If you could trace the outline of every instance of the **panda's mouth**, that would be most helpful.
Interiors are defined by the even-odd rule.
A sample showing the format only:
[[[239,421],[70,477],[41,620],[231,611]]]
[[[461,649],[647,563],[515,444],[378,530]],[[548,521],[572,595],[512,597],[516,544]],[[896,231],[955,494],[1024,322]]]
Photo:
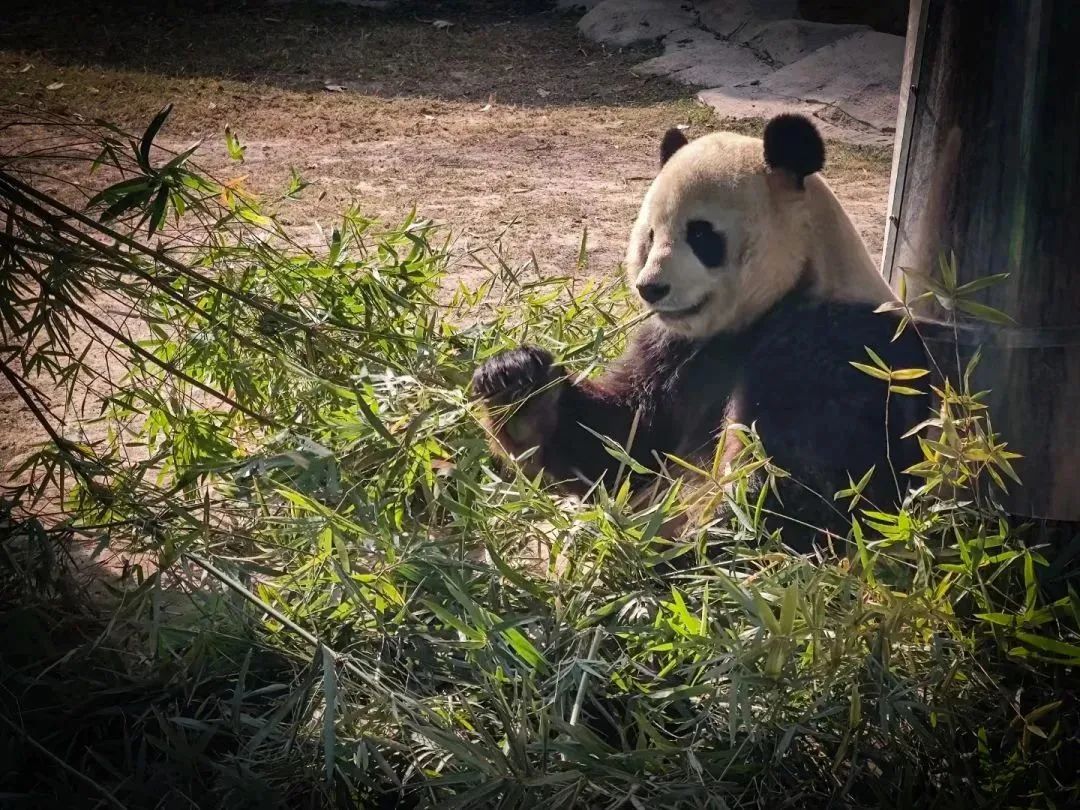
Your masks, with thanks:
[[[669,310],[670,309],[653,309],[654,313],[663,320],[680,320],[692,317],[700,313],[705,307],[711,297],[711,293],[706,293],[698,302],[686,308]]]

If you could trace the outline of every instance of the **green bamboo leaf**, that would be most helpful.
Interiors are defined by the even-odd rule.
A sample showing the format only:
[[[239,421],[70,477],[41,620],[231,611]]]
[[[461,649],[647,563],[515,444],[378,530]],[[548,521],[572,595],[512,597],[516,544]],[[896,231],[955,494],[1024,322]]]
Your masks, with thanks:
[[[963,375],[963,383],[965,391],[969,389],[971,378],[981,359],[982,355],[982,347],[980,344],[976,349],[972,356],[966,364]]]
[[[232,130],[230,125],[226,125],[225,130],[225,141],[227,153],[230,159],[239,162],[243,163],[246,150],[246,146],[241,145],[238,139]]]
[[[1021,480],[1010,463],[1009,458],[1018,457],[1014,454],[1001,452],[997,452],[992,457],[993,463],[1013,481],[1018,484],[1022,484]]]
[[[583,226],[582,235],[579,247],[576,266],[579,272],[584,271],[587,267],[588,263],[587,248],[587,239],[588,231],[587,226]]]
[[[152,178],[136,177],[119,182],[107,187],[91,197],[86,204],[88,208],[94,208],[106,202],[111,203],[135,193],[145,191],[153,188],[155,184]]]
[[[630,468],[635,473],[642,475],[648,475],[651,471],[631,456],[621,444],[581,423],[582,428],[600,440],[605,451],[616,460]]]
[[[862,527],[858,519],[853,517],[851,522],[853,534],[856,540],[856,544],[863,575],[867,578],[868,584],[872,587],[876,587],[877,583],[874,571],[875,564],[877,557],[876,553],[872,555],[867,545]]]
[[[781,634],[781,630],[780,625],[769,603],[758,593],[754,591],[753,598],[756,614],[764,623],[771,633],[775,635]]]
[[[861,371],[871,376],[884,381],[890,380],[888,371],[884,371],[879,368],[861,363],[849,361],[852,366]]]
[[[100,219],[103,223],[112,221],[118,218],[123,214],[133,209],[143,207],[153,196],[156,184],[151,181],[141,191],[133,191],[121,197],[106,208],[104,212],[100,215]]]
[[[1030,646],[1053,654],[1069,660],[1062,663],[1080,664],[1080,645],[1070,644],[1057,639],[1041,636],[1026,632],[1020,631],[1015,634],[1016,638]]]
[[[939,268],[945,289],[947,290],[950,296],[955,294],[957,283],[957,267],[955,254],[951,251],[948,257],[943,253],[939,255]]]
[[[959,286],[955,291],[956,296],[960,297],[966,294],[976,292],[994,285],[1008,278],[1010,273],[1001,273],[983,277]]]
[[[336,763],[336,719],[338,711],[338,695],[336,662],[332,654],[327,648],[323,647],[322,652],[324,705],[323,729],[324,772],[328,789],[333,785]]]
[[[544,598],[543,590],[539,586],[511,567],[492,545],[488,544],[486,550],[488,555],[501,575],[516,587],[531,594],[537,598]]]
[[[849,711],[849,728],[854,729],[860,725],[862,717],[862,711],[861,694],[858,683],[853,683],[850,688]]]
[[[290,171],[290,175],[285,194],[286,198],[297,199],[301,192],[311,184],[304,180],[294,167]]]
[[[354,402],[366,422],[382,437],[394,446],[399,444],[393,435],[386,427],[383,422],[370,406],[363,394],[358,393]]]
[[[992,612],[988,613],[978,613],[974,615],[978,618],[989,623],[1001,626],[1014,627],[1021,623],[1021,618],[1014,615],[998,612]]]
[[[172,103],[165,106],[153,119],[144,134],[140,142],[138,152],[138,162],[142,170],[149,175],[153,170],[150,160],[150,153],[153,142],[172,110]]]
[[[958,300],[955,306],[962,311],[981,319],[996,324],[1006,326],[1015,326],[1016,322],[1012,317],[1001,311],[980,303],[972,301]]]
[[[518,628],[511,628],[501,632],[503,637],[518,656],[527,664],[535,670],[542,671],[547,669],[547,663],[545,658],[526,636]]]
[[[694,473],[702,478],[707,479],[711,477],[709,471],[694,465],[688,461],[671,454],[665,454],[666,458],[680,467]]]
[[[875,365],[880,369],[887,372],[889,371],[889,367],[875,351],[869,347],[863,347],[872,360]]]
[[[855,486],[855,491],[860,494],[865,490],[876,470],[876,465],[872,465],[860,479],[858,483]]]
[[[183,166],[198,149],[203,142],[200,140],[186,150],[178,154],[166,163],[160,170],[161,174],[172,172],[174,173]]]
[[[168,189],[163,187],[158,192],[148,214],[148,231],[151,236],[158,231],[164,222],[167,212],[167,205],[170,197],[170,193]]]
[[[1034,570],[1034,560],[1033,555],[1029,552],[1025,552],[1024,557],[1024,568],[1023,568],[1025,588],[1025,616],[1029,616],[1034,613],[1037,601],[1037,583]]]
[[[896,329],[891,339],[891,343],[897,341],[902,335],[906,329],[912,322],[910,314],[905,313],[905,315],[900,319]]]
[[[1063,705],[1063,701],[1059,700],[1055,700],[1034,709],[1025,716],[1026,723],[1031,723],[1039,719],[1052,712],[1056,711]]]
[[[893,380],[912,380],[921,378],[927,376],[930,372],[924,369],[899,369],[890,371],[890,375]]]
[[[471,641],[478,642],[485,640],[485,633],[479,629],[471,627],[456,617],[438,603],[428,599],[421,599],[420,603],[435,615],[443,624],[460,632],[463,636]]]
[[[789,585],[784,591],[779,624],[780,632],[789,637],[793,631],[798,604],[799,590],[797,585]]]

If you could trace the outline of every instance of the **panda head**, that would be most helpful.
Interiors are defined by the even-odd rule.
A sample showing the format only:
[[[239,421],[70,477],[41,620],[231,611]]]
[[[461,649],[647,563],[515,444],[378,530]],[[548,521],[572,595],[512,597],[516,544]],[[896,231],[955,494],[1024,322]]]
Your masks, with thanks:
[[[781,114],[767,123],[763,140],[725,132],[709,134],[690,143],[678,129],[669,130],[661,143],[661,169],[645,197],[630,238],[626,264],[631,282],[645,306],[671,331],[694,339],[745,327],[802,281],[813,250],[809,197],[818,192],[819,178],[810,177],[824,166],[824,143],[814,126],[803,116]]]

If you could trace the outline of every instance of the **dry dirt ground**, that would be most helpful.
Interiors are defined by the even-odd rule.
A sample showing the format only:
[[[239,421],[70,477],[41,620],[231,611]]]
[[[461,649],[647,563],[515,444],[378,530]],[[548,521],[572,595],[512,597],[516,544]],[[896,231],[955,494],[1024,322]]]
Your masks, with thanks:
[[[396,220],[415,202],[423,214],[484,239],[514,221],[509,243],[522,255],[534,250],[542,267],[570,272],[584,226],[589,227],[592,269],[600,272],[615,269],[637,203],[656,168],[658,138],[669,125],[688,124],[695,135],[724,125],[693,99],[693,89],[629,73],[642,53],[612,53],[577,36],[572,17],[524,1],[424,3],[389,14],[346,7],[247,2],[70,3],[17,0],[0,33],[0,104],[38,105],[112,119],[139,131],[166,101],[175,103],[175,114],[164,134],[166,143],[185,146],[203,138],[202,164],[224,170],[223,129],[229,123],[249,147],[243,172],[258,189],[282,184],[293,166],[327,194],[321,201],[295,213],[298,226],[312,216],[329,216],[353,199],[366,211]],[[827,174],[873,251],[881,248],[889,157],[884,151],[835,147]],[[454,23],[447,29],[431,25],[437,18]]]
[[[535,256],[543,272],[573,273],[583,228],[588,228],[589,273],[617,273],[626,235],[641,197],[657,166],[659,137],[668,126],[688,123],[691,136],[725,126],[693,99],[694,89],[630,73],[644,52],[610,52],[577,36],[574,17],[521,0],[466,0],[409,5],[391,14],[341,6],[255,2],[86,2],[9,0],[0,29],[0,104],[108,119],[139,132],[167,101],[176,106],[161,141],[174,148],[204,140],[198,161],[217,174],[245,175],[255,191],[281,188],[293,167],[315,187],[287,217],[297,230],[328,221],[349,202],[388,221],[399,220],[413,207],[464,235],[462,246],[486,241],[513,223],[503,243],[512,257]],[[888,150],[833,146],[826,174],[874,254],[881,249],[889,170]],[[24,452],[41,436],[10,390],[0,389],[0,468]],[[248,147],[244,166],[230,165],[222,142],[227,123]],[[18,152],[25,130],[0,131],[0,153]]]

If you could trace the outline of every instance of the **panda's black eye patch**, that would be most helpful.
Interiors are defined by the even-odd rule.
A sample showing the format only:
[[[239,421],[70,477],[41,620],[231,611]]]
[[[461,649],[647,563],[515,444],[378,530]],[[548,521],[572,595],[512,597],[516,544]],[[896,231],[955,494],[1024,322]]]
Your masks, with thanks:
[[[725,234],[715,231],[710,222],[702,220],[692,220],[687,223],[687,242],[699,261],[708,268],[717,268],[723,266],[726,261],[727,244]]]

